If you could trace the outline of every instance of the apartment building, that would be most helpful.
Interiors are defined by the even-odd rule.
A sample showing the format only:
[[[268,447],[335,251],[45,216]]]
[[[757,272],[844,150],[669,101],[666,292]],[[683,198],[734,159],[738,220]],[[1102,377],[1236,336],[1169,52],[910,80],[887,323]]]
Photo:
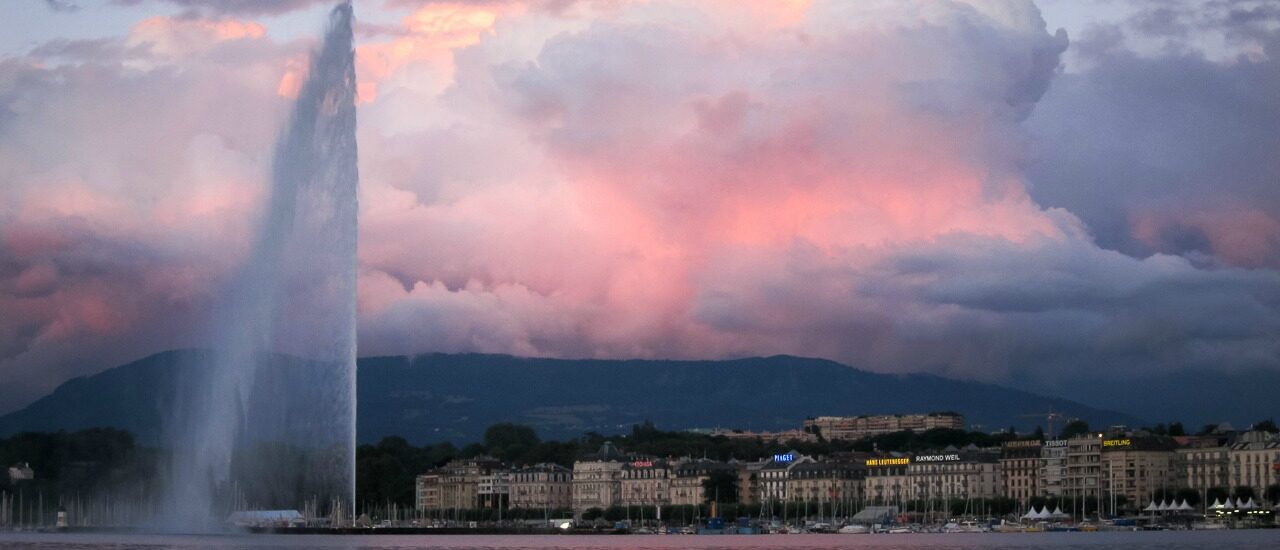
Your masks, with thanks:
[[[866,469],[864,484],[864,494],[867,501],[872,504],[879,506],[902,505],[913,498],[915,492],[911,490],[912,483],[906,474],[911,461],[911,457],[893,452],[867,458],[863,462]]]
[[[1100,478],[1104,491],[1103,508],[1116,513],[1121,507],[1118,503],[1124,500],[1130,510],[1136,509],[1155,499],[1156,491],[1171,491],[1182,486],[1182,476],[1177,467],[1176,442],[1170,437],[1135,435],[1118,435],[1101,439],[1101,461]]]
[[[670,503],[674,505],[698,505],[707,502],[708,498],[715,498],[714,494],[710,496],[705,494],[704,486],[714,474],[720,473],[737,476],[740,465],[710,460],[701,459],[697,460],[688,460],[680,463],[674,467],[670,488]]]
[[[906,468],[907,486],[909,498],[922,500],[987,499],[1003,495],[1004,483],[1000,468],[999,453],[979,450],[971,447],[963,451],[950,448],[938,453],[916,454]]]
[[[999,462],[1003,475],[1003,493],[1005,497],[1012,499],[1023,505],[1027,505],[1032,497],[1041,496],[1042,450],[1043,443],[1039,440],[1018,440],[1006,442],[1002,445]]]
[[[823,416],[804,420],[804,431],[819,434],[830,440],[855,440],[870,436],[901,431],[923,431],[936,428],[964,429],[965,425],[963,415],[949,412],[897,415],[875,415],[846,417],[838,416]]]
[[[1067,457],[1068,443],[1066,439],[1045,440],[1040,447],[1040,462],[1038,480],[1039,496],[1055,499],[1063,496],[1067,475]]]
[[[1261,498],[1266,494],[1267,487],[1280,483],[1280,440],[1270,433],[1258,431],[1252,431],[1243,433],[1229,448],[1229,486],[1233,488],[1242,486],[1251,487],[1256,495]]]
[[[823,503],[834,506],[838,504],[848,509],[864,499],[864,481],[867,468],[863,465],[845,462],[828,462],[806,461],[795,465],[787,470],[786,493],[789,500],[802,502]]]
[[[636,458],[622,466],[620,481],[620,500],[617,505],[628,506],[652,506],[669,504],[671,497],[672,468],[665,460],[646,458]]]
[[[1088,501],[1101,502],[1102,477],[1102,446],[1103,438],[1098,434],[1067,439],[1066,456],[1066,475],[1064,479],[1062,496],[1069,500],[1083,502]]]
[[[583,457],[574,463],[572,478],[572,507],[576,515],[580,516],[585,511],[592,508],[608,508],[621,500],[621,479],[625,463],[622,453],[610,442],[605,442],[596,453]]]
[[[1230,448],[1225,445],[1227,438],[1216,435],[1182,437],[1182,446],[1174,451],[1181,485],[1206,495],[1209,488],[1227,488],[1230,483]]]
[[[415,499],[416,507],[420,510],[438,510],[443,509],[443,498],[441,493],[442,475],[438,472],[429,472],[415,477]]]
[[[573,507],[573,495],[572,470],[556,464],[543,463],[513,471],[510,476],[510,508],[553,510]]]

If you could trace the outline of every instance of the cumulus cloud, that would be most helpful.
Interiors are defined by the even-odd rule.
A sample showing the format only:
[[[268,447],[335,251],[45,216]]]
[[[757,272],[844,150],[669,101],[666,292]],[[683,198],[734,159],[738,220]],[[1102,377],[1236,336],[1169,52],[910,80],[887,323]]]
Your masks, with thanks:
[[[408,13],[398,24],[365,26],[357,53],[360,94],[361,200],[359,336],[362,355],[475,351],[570,357],[715,357],[784,353],[825,357],[887,372],[922,371],[1033,385],[1066,376],[1186,368],[1280,367],[1280,278],[1276,271],[1274,152],[1274,50],[1228,63],[1176,49],[1156,58],[1132,52],[1124,34],[1195,23],[1158,13],[1080,49],[1095,52],[1088,71],[1062,74],[1067,35],[1048,26],[1030,2],[707,2],[397,2]],[[0,407],[13,407],[63,378],[188,341],[244,251],[260,200],[274,135],[305,67],[305,44],[278,44],[253,20],[186,16],[145,20],[101,49],[53,41],[0,64],[0,307],[25,313],[0,320],[0,370],[30,382]]]
[[[1273,30],[1255,35],[1258,55],[1242,53],[1226,61],[1215,61],[1190,41],[1156,54],[1144,54],[1127,47],[1124,38],[1144,31],[1120,25],[1086,36],[1082,50],[1088,53],[1088,69],[1059,77],[1028,123],[1034,139],[1029,174],[1033,196],[1042,204],[1064,207],[1084,219],[1101,245],[1138,256],[1159,252],[1197,256],[1208,262],[1250,267],[1280,268],[1280,158],[1275,154],[1280,148],[1280,104],[1273,100],[1280,91],[1280,20],[1277,16]],[[1219,36],[1233,36],[1240,30],[1229,22],[1234,11],[1211,18],[1201,28],[1219,30]]]
[[[217,16],[253,16],[276,15],[320,5],[329,5],[337,3],[333,0],[153,0],[159,3],[164,3],[188,9],[195,13]],[[148,0],[112,0],[112,3],[120,5],[139,5]]]

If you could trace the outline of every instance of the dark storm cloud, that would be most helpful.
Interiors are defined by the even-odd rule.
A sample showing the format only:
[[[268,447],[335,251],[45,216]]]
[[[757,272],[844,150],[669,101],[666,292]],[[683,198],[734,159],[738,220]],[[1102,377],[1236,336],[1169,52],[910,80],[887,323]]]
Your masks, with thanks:
[[[1121,47],[1116,28],[1082,37],[1079,50],[1088,56],[1089,69],[1062,76],[1040,103],[1028,124],[1035,137],[1033,159],[1029,167],[1032,194],[1042,205],[1063,207],[1083,218],[1101,245],[1140,256],[1156,252],[1201,255],[1235,265],[1280,267],[1280,131],[1280,33],[1274,30],[1265,36],[1263,55],[1216,63],[1193,51],[1142,57]]]

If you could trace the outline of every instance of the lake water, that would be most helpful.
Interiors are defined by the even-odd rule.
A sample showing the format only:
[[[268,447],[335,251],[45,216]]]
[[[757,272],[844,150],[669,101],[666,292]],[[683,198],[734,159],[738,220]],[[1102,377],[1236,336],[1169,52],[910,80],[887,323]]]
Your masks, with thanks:
[[[364,550],[399,550],[421,548],[448,550],[481,550],[552,549],[573,550],[770,549],[819,550],[843,548],[902,549],[1105,549],[1172,550],[1210,548],[1225,550],[1280,549],[1280,529],[1266,530],[1224,531],[973,534],[688,536],[604,536],[582,535],[560,536],[408,535],[345,536],[319,535],[225,535],[219,536],[56,534],[0,534],[0,549],[31,550],[102,550],[145,549],[168,550],[260,550],[306,548]]]

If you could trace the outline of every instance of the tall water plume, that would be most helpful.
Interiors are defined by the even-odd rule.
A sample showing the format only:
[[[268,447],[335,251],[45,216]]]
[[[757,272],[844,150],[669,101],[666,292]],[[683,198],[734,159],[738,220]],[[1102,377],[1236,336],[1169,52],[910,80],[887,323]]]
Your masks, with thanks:
[[[354,500],[357,169],[354,54],[351,5],[347,1],[332,9],[322,48],[312,54],[309,73],[275,150],[269,201],[251,254],[213,315],[210,339],[214,349],[181,371],[186,378],[172,403],[165,403],[167,447],[172,450],[162,525],[169,530],[211,530],[233,509],[302,509],[307,501],[322,509],[343,501],[349,507]]]

